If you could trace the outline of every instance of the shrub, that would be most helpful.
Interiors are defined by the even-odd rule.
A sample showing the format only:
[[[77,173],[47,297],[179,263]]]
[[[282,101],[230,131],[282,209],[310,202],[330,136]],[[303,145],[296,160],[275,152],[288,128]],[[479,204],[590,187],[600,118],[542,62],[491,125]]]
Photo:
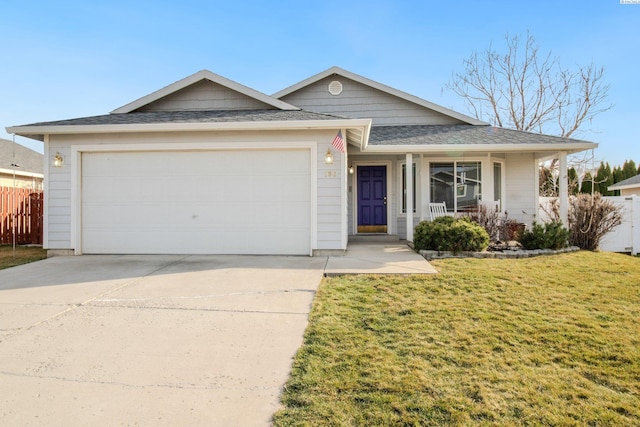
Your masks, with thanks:
[[[471,219],[472,221],[477,223],[485,229],[492,240],[500,240],[501,225],[504,221],[502,212],[496,207],[493,208],[483,204],[480,204],[472,210],[471,210],[462,214],[463,216]]]
[[[422,221],[416,226],[414,234],[414,247],[416,251],[423,250],[452,251],[454,254],[462,251],[481,251],[487,248],[489,243],[489,236],[484,228],[478,224],[473,222],[468,218],[457,218],[447,216],[434,219],[433,221]]]
[[[520,240],[521,243],[525,249],[560,249],[568,246],[569,232],[562,224],[561,222],[554,221],[542,225],[534,222],[532,229],[524,232]]]
[[[582,249],[591,250],[596,250],[602,237],[617,226],[622,222],[622,208],[603,198],[600,193],[588,194],[582,193],[575,196],[570,197],[568,217],[569,227],[569,243]],[[559,210],[559,202],[556,197],[544,210],[551,217],[558,221],[560,217]]]
[[[596,250],[602,237],[622,222],[622,208],[603,198],[598,192],[592,195],[588,194],[580,194],[571,198],[569,213],[569,227],[570,233],[569,240],[572,245],[588,250]]]

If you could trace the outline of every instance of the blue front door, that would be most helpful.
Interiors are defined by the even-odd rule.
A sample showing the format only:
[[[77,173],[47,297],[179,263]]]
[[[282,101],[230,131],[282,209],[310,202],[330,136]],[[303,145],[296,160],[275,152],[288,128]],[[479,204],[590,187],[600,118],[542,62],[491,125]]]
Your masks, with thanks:
[[[386,166],[358,166],[357,171],[358,207],[358,233],[387,233],[387,199]]]

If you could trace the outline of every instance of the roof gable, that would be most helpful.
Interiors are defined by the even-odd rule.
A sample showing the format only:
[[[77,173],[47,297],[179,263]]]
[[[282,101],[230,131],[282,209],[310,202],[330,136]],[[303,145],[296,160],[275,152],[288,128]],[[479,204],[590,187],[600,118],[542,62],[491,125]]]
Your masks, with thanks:
[[[219,110],[277,109],[284,110],[298,110],[299,108],[206,70],[202,70],[194,74],[112,111],[112,114],[130,113],[136,111],[186,111]]]
[[[345,115],[353,117],[372,117],[375,125],[389,125],[460,124],[483,125],[488,124],[481,121],[385,85],[350,72],[337,67],[332,67],[324,71],[276,93],[274,97],[312,111]],[[333,81],[341,81],[344,91],[336,95],[329,93],[328,86]]]

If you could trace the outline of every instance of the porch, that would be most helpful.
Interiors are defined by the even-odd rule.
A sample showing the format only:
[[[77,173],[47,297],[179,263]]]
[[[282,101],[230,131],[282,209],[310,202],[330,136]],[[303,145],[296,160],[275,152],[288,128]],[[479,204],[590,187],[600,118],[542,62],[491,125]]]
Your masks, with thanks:
[[[429,219],[429,204],[445,202],[448,212],[452,214],[473,210],[482,205],[497,209],[510,219],[519,223],[530,224],[538,220],[539,192],[539,166],[541,161],[550,158],[556,158],[560,167],[560,176],[567,176],[567,152],[548,153],[530,152],[476,153],[467,156],[451,154],[447,157],[437,153],[419,153],[365,155],[353,153],[348,156],[348,231],[350,242],[356,236],[377,233],[395,235],[412,242],[414,228],[420,221]],[[568,208],[568,189],[565,180],[559,179],[562,204],[561,209],[562,217],[566,223]],[[374,179],[368,177],[372,170],[381,175]]]

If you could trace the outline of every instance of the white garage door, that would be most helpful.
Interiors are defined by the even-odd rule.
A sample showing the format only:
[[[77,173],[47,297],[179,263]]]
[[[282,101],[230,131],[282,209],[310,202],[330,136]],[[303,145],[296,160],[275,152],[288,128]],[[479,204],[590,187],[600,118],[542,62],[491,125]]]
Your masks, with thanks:
[[[84,253],[155,254],[310,254],[310,153],[308,149],[295,150],[150,152],[82,153],[82,248]]]

